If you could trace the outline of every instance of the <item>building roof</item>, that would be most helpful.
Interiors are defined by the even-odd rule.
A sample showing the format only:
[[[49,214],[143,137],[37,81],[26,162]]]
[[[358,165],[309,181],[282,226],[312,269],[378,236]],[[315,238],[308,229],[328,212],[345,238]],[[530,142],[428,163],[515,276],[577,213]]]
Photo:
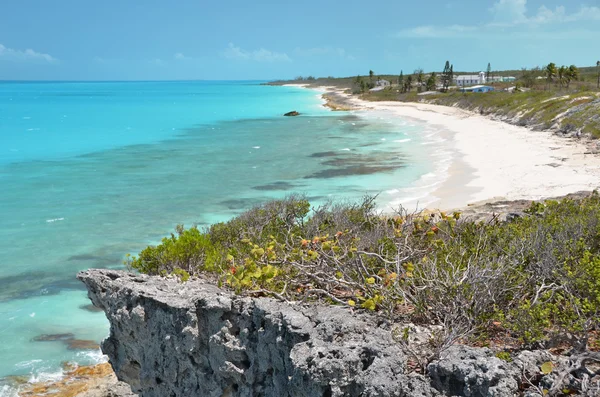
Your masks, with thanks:
[[[458,80],[477,80],[479,79],[481,75],[479,74],[477,75],[460,75],[455,78]]]

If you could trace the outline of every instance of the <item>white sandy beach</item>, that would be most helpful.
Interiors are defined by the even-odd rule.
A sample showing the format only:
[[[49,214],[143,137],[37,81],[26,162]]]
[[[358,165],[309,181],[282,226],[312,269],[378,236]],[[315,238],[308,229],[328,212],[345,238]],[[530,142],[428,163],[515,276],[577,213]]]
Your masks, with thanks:
[[[364,101],[343,93],[330,87],[320,87],[319,92],[335,91],[337,95],[346,95],[348,102],[360,109],[382,111],[397,117],[416,119],[426,123],[443,134],[449,149],[453,152],[452,161],[445,179],[429,196],[420,200],[430,208],[450,209],[464,207],[470,204],[485,201],[527,199],[539,199],[564,195],[578,191],[593,190],[600,186],[600,156],[589,153],[596,143],[583,139],[559,137],[548,131],[535,131],[492,119],[453,107],[415,103]],[[405,198],[399,196],[394,203],[406,205]]]

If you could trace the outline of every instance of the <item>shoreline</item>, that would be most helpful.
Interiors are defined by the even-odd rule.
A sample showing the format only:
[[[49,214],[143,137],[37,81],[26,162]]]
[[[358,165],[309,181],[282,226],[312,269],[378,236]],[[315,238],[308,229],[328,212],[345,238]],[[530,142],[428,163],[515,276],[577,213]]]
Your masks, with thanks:
[[[390,102],[391,101],[371,102],[350,95],[335,87],[313,87],[298,84],[293,86],[316,90],[326,102],[325,106],[335,110],[348,110],[354,112],[378,111],[397,119],[415,119],[434,130],[447,141],[442,142],[452,154],[452,159],[445,178],[421,201],[426,203],[424,208],[437,208],[445,210],[464,208],[471,205],[504,200],[538,200],[550,197],[557,197],[576,192],[594,190],[600,186],[600,157],[590,153],[597,143],[590,140],[559,136],[549,131],[534,131],[525,127],[517,126],[458,108],[420,103]],[[404,204],[401,196],[390,204]]]
[[[440,145],[447,146],[453,157],[444,177],[423,201],[432,200],[425,208],[454,209],[503,200],[537,200],[550,197],[557,197],[580,191],[593,190],[600,185],[600,157],[587,153],[586,141],[560,137],[546,131],[533,131],[456,108],[416,103],[390,102],[371,102],[352,97],[331,87],[314,88],[303,85],[295,85],[317,91],[327,107],[335,106],[334,110],[361,112],[379,111],[389,117],[407,120],[418,120],[429,127],[428,131],[436,131],[437,136],[446,140]],[[100,380],[98,384],[114,382],[114,378]],[[334,98],[344,99],[341,104],[335,104]],[[99,374],[100,378],[110,377],[112,371],[108,374]],[[61,384],[68,384],[70,380],[64,380]],[[397,202],[401,202],[403,197],[398,197]],[[99,369],[106,364],[98,364]]]

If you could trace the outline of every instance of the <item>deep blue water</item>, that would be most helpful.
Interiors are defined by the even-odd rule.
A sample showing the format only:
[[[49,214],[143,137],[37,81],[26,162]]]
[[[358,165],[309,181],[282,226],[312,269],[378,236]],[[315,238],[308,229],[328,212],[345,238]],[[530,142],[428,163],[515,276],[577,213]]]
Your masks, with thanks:
[[[123,258],[168,234],[178,224],[207,224],[227,219],[255,204],[294,192],[306,193],[315,204],[330,197],[355,199],[367,193],[397,192],[412,185],[432,169],[425,157],[424,127],[410,122],[342,112],[331,112],[323,108],[315,92],[298,88],[261,86],[254,82],[184,82],[20,83],[0,82],[0,339],[0,375],[31,374],[33,380],[59,373],[61,361],[93,362],[100,357],[99,351],[73,351],[62,341],[34,341],[41,334],[73,333],[74,338],[99,341],[108,334],[108,325],[102,313],[93,313],[81,307],[90,303],[75,276],[78,270],[94,267],[122,267]],[[291,109],[303,113],[300,117],[289,118],[280,116]],[[379,201],[390,199],[383,193]]]

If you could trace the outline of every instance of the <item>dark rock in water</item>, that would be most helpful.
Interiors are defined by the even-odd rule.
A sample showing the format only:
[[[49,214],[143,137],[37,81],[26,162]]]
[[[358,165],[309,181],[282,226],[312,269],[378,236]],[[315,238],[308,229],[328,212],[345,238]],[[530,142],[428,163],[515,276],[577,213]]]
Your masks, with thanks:
[[[293,184],[287,182],[279,181],[272,183],[263,185],[255,186],[253,188],[254,190],[267,191],[291,190],[292,189],[298,188],[300,186]]]
[[[104,311],[102,309],[97,307],[92,304],[85,304],[87,305],[83,305],[79,306],[80,309],[85,310],[91,312],[100,312]]]
[[[94,341],[90,340],[75,339],[75,335],[72,333],[62,333],[58,334],[43,334],[33,338],[33,341],[40,342],[56,342],[56,341],[64,343],[67,347],[68,350],[95,350],[100,347],[98,343]]]
[[[327,151],[323,152],[318,152],[312,153],[309,157],[315,158],[330,157],[334,157],[339,155],[339,153],[334,151]]]
[[[39,342],[52,341],[66,341],[74,339],[74,334],[70,333],[60,333],[58,334],[44,334],[37,336],[33,338],[33,341]]]
[[[97,342],[90,340],[72,339],[71,339],[63,341],[66,343],[68,351],[69,350],[97,350],[100,346]]]
[[[284,114],[284,116],[299,116],[300,114],[299,112],[295,111],[291,111],[289,112]]]

